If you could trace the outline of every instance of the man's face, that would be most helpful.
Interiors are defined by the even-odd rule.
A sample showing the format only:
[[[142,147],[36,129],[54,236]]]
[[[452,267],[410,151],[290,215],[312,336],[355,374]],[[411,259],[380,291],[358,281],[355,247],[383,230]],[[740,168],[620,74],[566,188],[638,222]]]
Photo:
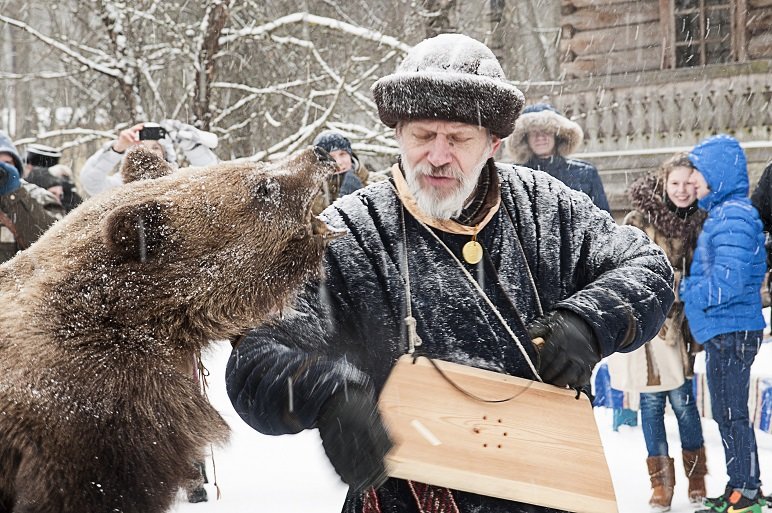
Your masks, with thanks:
[[[694,168],[689,178],[689,183],[694,186],[696,190],[697,198],[702,199],[710,193],[710,189],[708,184],[701,172]]]
[[[343,172],[347,171],[353,167],[353,164],[351,156],[346,150],[331,150],[330,154],[336,162],[338,167],[338,172]]]
[[[15,167],[15,163],[13,158],[10,153],[4,152],[0,152],[0,162],[2,162],[10,165],[14,167]]]
[[[138,143],[143,146],[159,156],[163,159],[165,159],[164,151],[162,145],[156,140],[142,140]]]
[[[481,171],[487,161],[496,151],[502,142],[497,136],[489,135],[485,128],[457,122],[418,120],[405,122],[398,127],[397,137],[402,153],[402,160],[408,185],[422,211],[434,217],[448,219],[460,213],[469,196],[474,192]]]
[[[556,143],[554,134],[547,131],[536,130],[527,133],[527,143],[531,150],[537,157],[544,158],[554,155]]]

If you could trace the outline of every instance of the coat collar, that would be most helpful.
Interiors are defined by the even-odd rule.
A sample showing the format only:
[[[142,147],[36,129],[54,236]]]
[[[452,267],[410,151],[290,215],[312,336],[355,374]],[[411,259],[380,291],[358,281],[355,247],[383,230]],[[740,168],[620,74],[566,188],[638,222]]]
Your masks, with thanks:
[[[498,187],[495,188],[497,194],[485,215],[481,217],[478,223],[472,226],[465,225],[453,220],[437,219],[426,214],[419,208],[415,199],[409,190],[406,182],[399,165],[395,164],[391,169],[395,187],[399,198],[403,205],[413,217],[434,228],[450,233],[465,235],[474,235],[480,231],[494,216],[498,211],[501,199]]]

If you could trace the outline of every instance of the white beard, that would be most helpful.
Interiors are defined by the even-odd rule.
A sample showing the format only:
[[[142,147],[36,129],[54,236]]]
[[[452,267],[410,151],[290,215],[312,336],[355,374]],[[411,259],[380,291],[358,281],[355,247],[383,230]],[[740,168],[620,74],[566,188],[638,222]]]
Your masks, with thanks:
[[[465,204],[475,190],[481,173],[488,159],[486,150],[479,162],[472,168],[472,172],[468,175],[464,175],[458,167],[450,164],[437,168],[425,161],[411,168],[403,154],[402,163],[404,168],[406,182],[409,190],[415,199],[420,210],[429,216],[439,219],[450,219],[458,216],[464,208]],[[428,175],[448,177],[452,177],[458,182],[458,186],[453,191],[443,194],[437,189],[430,187],[423,188],[418,177],[422,175]]]

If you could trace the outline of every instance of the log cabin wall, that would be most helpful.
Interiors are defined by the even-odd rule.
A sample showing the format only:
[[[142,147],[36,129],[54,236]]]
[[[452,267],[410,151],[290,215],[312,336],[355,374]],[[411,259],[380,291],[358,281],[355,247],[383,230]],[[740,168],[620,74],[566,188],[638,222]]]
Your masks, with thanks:
[[[745,147],[752,186],[772,155],[772,0],[723,0],[723,5],[716,8],[713,0],[562,0],[560,52],[562,80],[551,84],[521,85],[528,102],[548,101],[585,128],[584,145],[575,156],[590,161],[598,167],[615,217],[622,217],[630,208],[625,192],[628,185],[643,174],[655,168],[674,152],[688,149],[705,137],[718,133],[728,133],[738,138]],[[705,17],[709,9],[724,9],[719,13],[734,29],[728,32],[715,26],[700,37],[685,36],[684,26],[711,28]],[[712,18],[717,19],[716,11],[710,11]]]

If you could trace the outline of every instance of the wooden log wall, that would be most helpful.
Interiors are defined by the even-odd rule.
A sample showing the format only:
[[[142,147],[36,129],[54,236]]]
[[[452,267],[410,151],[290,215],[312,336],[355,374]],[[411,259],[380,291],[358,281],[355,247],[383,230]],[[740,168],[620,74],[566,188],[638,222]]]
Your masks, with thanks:
[[[748,59],[768,59],[772,58],[772,0],[747,0],[746,30],[747,52]]]
[[[561,0],[561,37],[559,44],[561,71],[566,79],[664,69],[672,66],[669,46],[665,47],[671,20],[662,20],[661,12],[670,12],[670,2],[666,0]],[[735,39],[744,47],[737,50],[740,62],[772,58],[772,0],[737,0],[738,23],[744,25],[745,31]]]
[[[560,51],[561,69],[567,79],[582,77],[660,69],[662,61],[662,36],[660,26],[660,9],[659,0],[628,1],[624,0],[564,0],[562,4]]]

